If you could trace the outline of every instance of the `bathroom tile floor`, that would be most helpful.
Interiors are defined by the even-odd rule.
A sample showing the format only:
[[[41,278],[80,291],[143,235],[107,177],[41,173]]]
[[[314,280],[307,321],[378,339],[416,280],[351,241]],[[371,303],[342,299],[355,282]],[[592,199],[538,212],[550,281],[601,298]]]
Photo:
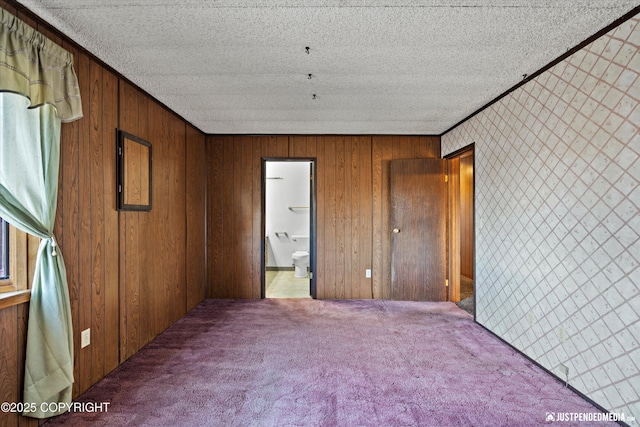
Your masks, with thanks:
[[[267,270],[265,279],[266,289],[265,288],[266,298],[310,298],[309,278],[294,278],[294,270],[283,270],[277,271]]]

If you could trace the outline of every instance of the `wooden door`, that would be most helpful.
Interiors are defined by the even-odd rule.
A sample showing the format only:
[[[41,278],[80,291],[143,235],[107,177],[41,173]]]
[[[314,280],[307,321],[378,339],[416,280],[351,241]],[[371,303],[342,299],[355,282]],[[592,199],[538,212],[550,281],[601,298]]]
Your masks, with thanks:
[[[438,159],[411,159],[407,160],[391,160],[390,165],[391,226],[391,271],[392,299],[399,300],[430,301],[446,301],[446,204],[447,198],[445,178],[446,161]]]

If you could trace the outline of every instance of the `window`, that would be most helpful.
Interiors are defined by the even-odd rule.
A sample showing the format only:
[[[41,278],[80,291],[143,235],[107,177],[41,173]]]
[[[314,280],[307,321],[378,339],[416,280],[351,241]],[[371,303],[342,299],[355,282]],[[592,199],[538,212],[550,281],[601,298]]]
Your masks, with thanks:
[[[28,248],[29,240],[27,234],[16,229],[0,218],[0,295],[3,293],[24,290],[28,289],[28,268],[30,264],[28,257]]]
[[[24,232],[18,230],[0,217],[0,309],[29,301],[30,297],[29,287],[34,275],[36,257],[40,239],[34,236],[29,236]],[[16,104],[9,102],[12,96],[23,101],[23,97],[0,91],[0,141],[10,140],[15,137],[14,126],[17,119],[12,119],[10,113]]]
[[[9,233],[8,224],[0,217],[0,281],[3,281],[9,279]]]
[[[0,217],[0,300],[0,308],[6,307],[7,302],[3,300],[11,297],[11,292],[28,290],[35,267],[35,253],[30,256],[29,249],[35,250],[40,240],[34,236],[29,237],[23,232],[16,229]],[[0,139],[5,138],[11,139],[13,135],[11,128],[12,122],[10,116],[11,108],[16,108],[7,99],[7,93],[0,92],[0,135]]]

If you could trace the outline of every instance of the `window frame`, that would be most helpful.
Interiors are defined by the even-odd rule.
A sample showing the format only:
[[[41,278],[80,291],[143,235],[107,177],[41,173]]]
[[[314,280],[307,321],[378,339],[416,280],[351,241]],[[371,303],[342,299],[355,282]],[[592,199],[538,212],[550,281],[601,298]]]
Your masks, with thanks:
[[[29,301],[31,293],[30,284],[33,278],[35,267],[35,260],[40,239],[34,236],[30,236],[26,233],[18,230],[10,224],[8,224],[8,237],[9,259],[8,265],[9,273],[9,277],[5,279],[0,279],[0,310],[9,307],[24,303]],[[4,109],[3,105],[4,98],[0,95],[0,123],[5,121],[8,117],[4,115]]]
[[[2,233],[2,238],[0,238],[0,243],[2,250],[0,250],[0,264],[6,264],[5,267],[9,270],[8,274],[4,277],[0,276],[0,287],[10,276],[10,265],[9,261],[10,249],[10,244],[8,223],[1,218],[0,219],[0,230]],[[6,256],[6,260],[2,259]]]
[[[29,270],[29,258],[27,233],[20,231],[10,224],[8,225],[9,235],[9,278],[0,280],[0,308],[10,305],[12,301],[16,304],[24,301],[24,296],[18,300],[11,300],[13,296],[21,296],[26,293],[30,294],[28,282]]]

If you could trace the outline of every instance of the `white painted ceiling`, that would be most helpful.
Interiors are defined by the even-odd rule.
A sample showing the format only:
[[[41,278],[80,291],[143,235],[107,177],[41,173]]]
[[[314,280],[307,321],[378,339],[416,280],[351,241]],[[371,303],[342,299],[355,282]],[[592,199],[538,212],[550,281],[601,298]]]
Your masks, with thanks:
[[[269,0],[19,0],[24,5],[206,133],[285,134],[439,134],[537,70],[637,6],[636,0]]]

